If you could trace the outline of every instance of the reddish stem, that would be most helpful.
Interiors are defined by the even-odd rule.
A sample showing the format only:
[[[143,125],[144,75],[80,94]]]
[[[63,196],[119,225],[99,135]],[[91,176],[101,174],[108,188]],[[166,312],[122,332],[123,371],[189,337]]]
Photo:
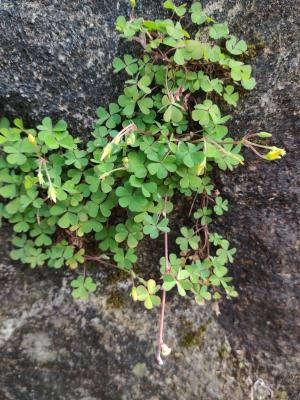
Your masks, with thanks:
[[[164,319],[165,314],[166,296],[166,291],[167,290],[163,289],[162,298],[161,300],[160,317],[159,331],[158,344],[157,353],[156,358],[159,365],[163,365],[163,361],[161,357],[161,348],[163,344]],[[166,231],[164,234],[165,260],[165,267],[166,273],[170,272],[169,256],[168,245],[168,234]],[[167,199],[168,201],[167,195],[165,195],[164,211],[163,212],[164,217],[166,217]]]

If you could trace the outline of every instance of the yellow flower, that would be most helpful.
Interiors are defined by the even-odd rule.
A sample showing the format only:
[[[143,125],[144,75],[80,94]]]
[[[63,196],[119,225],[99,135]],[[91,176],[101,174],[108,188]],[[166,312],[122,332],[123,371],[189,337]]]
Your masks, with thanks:
[[[264,156],[265,159],[270,160],[280,159],[283,155],[284,157],[286,153],[284,149],[279,148],[275,147],[272,147],[270,151]]]
[[[103,161],[105,158],[110,156],[112,152],[112,145],[113,144],[109,143],[104,147],[100,160],[101,161]]]
[[[32,145],[36,145],[37,143],[35,138],[32,134],[28,134],[28,140]]]
[[[206,156],[203,161],[201,163],[197,164],[197,175],[200,176],[198,175],[203,175],[205,171],[206,165]]]

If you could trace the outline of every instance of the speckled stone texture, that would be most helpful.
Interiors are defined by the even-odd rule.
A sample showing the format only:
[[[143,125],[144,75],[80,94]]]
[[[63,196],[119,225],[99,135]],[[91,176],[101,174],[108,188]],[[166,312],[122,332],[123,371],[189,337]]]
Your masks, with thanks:
[[[269,163],[258,160],[248,153],[246,167],[215,177],[221,191],[230,201],[230,210],[214,228],[225,234],[239,250],[232,274],[241,296],[234,302],[228,302],[221,307],[222,314],[216,319],[209,307],[198,307],[176,298],[169,300],[167,322],[167,341],[174,351],[162,369],[152,363],[157,326],[157,312],[148,312],[122,294],[128,283],[109,272],[94,268],[95,279],[99,281],[99,288],[89,303],[84,304],[71,298],[67,282],[72,277],[65,272],[35,271],[9,263],[7,234],[2,235],[2,265],[0,272],[0,400],[92,400],[139,399],[232,400],[257,399],[300,400],[300,343],[299,212],[297,208],[299,196],[299,121],[296,108],[299,103],[299,32],[297,21],[299,2],[288,0],[220,0],[203,2],[207,11],[222,21],[228,20],[231,30],[253,44],[250,58],[258,84],[257,89],[245,96],[241,105],[234,113],[231,129],[239,135],[249,131],[267,130],[274,133],[273,141],[287,150],[287,157],[277,162]],[[125,50],[114,30],[114,21],[117,15],[128,12],[127,0],[44,1],[0,0],[0,114],[18,115],[33,123],[47,115],[68,120],[75,134],[88,135],[96,107],[116,98],[121,86],[112,73],[111,64],[113,57]],[[161,254],[156,243],[148,243],[141,251],[141,265],[154,268]],[[159,0],[140,0],[138,9],[142,15],[162,16]]]

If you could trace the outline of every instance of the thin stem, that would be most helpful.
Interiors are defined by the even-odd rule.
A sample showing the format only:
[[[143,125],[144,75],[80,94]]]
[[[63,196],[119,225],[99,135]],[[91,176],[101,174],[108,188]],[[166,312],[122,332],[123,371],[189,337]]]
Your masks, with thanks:
[[[199,193],[198,194],[198,190],[195,195],[191,206],[189,212],[188,216],[190,216],[192,212],[195,202]]]
[[[85,255],[85,259],[89,261],[95,261],[100,263],[111,267],[118,268],[117,265],[114,264],[106,261],[102,259],[101,260],[101,256],[95,256]]]
[[[159,334],[157,348],[157,353],[156,358],[159,365],[163,365],[163,361],[161,357],[161,348],[163,344],[164,321],[165,312],[166,298],[166,291],[164,288],[163,290],[161,303],[160,314]],[[165,262],[165,267],[166,273],[170,272],[169,256],[168,243],[168,234],[166,231],[164,234]],[[168,201],[167,195],[165,195],[164,204],[164,209],[163,214],[166,219],[167,199]]]
[[[45,170],[49,185],[50,186],[52,186],[52,182],[50,176],[46,163],[46,161],[43,161],[44,170]]]
[[[252,145],[248,144],[247,143],[246,147],[250,148],[257,156],[263,159],[264,159],[264,156],[259,153]]]
[[[238,161],[239,161],[240,164],[244,164],[244,162],[238,157],[234,155],[228,151],[226,150],[220,145],[215,141],[211,139],[205,138],[205,142],[206,141],[214,145],[220,149],[220,151],[232,158]]]

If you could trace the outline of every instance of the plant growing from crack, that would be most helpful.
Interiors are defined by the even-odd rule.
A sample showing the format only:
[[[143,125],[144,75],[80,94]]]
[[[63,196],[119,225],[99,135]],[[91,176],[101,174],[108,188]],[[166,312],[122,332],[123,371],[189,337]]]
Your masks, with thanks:
[[[227,240],[210,228],[213,218],[228,210],[228,203],[214,186],[210,176],[214,166],[224,171],[245,163],[241,151],[242,147],[250,148],[260,159],[276,160],[285,154],[284,150],[262,143],[272,135],[264,132],[229,135],[226,123],[231,116],[221,114],[221,108],[227,111],[230,106],[236,106],[240,95],[246,90],[252,90],[256,83],[250,66],[241,61],[240,56],[247,52],[247,44],[230,33],[226,23],[220,24],[204,14],[200,2],[194,2],[188,11],[185,4],[176,6],[169,0],[163,6],[172,11],[172,19],[152,21],[134,17],[135,1],[131,1],[132,9],[129,21],[122,16],[117,19],[117,29],[125,40],[137,42],[142,48],[142,57],[136,58],[128,54],[113,61],[114,73],[128,74],[123,93],[107,108],[99,107],[90,140],[86,143],[70,134],[65,121],[61,120],[54,124],[48,116],[34,129],[25,128],[21,119],[15,119],[12,126],[5,117],[0,122],[0,144],[3,152],[0,161],[0,194],[3,199],[0,210],[2,217],[12,223],[15,234],[11,258],[28,264],[33,268],[45,265],[57,269],[66,266],[74,270],[82,267],[83,273],[71,282],[74,298],[88,299],[89,293],[96,291],[96,285],[87,274],[88,263],[98,262],[110,268],[116,267],[128,273],[132,280],[132,297],[134,301],[141,301],[148,310],[160,305],[159,335],[156,358],[159,364],[170,351],[163,338],[166,297],[168,290],[177,290],[180,296],[192,296],[198,304],[220,300],[223,293],[228,299],[238,295],[228,275],[228,263],[232,263],[235,252]],[[159,276],[143,277],[133,270],[138,258],[136,252],[139,243],[146,235],[155,240],[161,233],[164,237],[164,256],[160,261]],[[178,254],[169,254],[168,237],[175,193],[190,202],[187,226],[182,226],[177,240]],[[184,26],[192,23],[195,34],[191,36]]]

